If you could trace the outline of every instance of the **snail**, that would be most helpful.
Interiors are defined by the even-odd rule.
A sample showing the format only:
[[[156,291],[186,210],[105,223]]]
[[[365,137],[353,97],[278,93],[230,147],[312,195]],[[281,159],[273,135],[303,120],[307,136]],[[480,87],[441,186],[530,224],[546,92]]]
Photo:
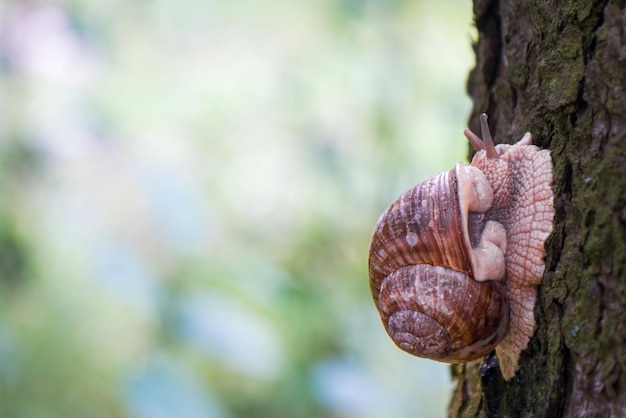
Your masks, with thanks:
[[[374,301],[389,335],[398,347],[416,356],[449,363],[463,363],[481,358],[495,349],[503,377],[509,381],[518,370],[518,359],[533,334],[535,322],[533,312],[538,288],[544,272],[544,243],[551,231],[554,214],[552,184],[552,162],[549,150],[543,150],[532,144],[532,136],[528,132],[514,145],[494,145],[485,114],[481,114],[482,139],[468,129],[464,133],[476,153],[470,165],[460,162],[451,170],[430,178],[403,193],[380,217],[373,234],[369,252],[369,268],[370,286]]]

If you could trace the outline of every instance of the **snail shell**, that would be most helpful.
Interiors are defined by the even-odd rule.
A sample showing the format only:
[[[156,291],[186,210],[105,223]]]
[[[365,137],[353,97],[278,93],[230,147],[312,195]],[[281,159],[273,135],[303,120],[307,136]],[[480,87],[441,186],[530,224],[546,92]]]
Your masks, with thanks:
[[[485,234],[484,212],[491,207],[493,192],[484,175],[476,168],[459,162],[454,169],[424,181],[400,196],[379,219],[370,250],[370,266],[371,288],[383,321],[391,337],[400,348],[418,356],[449,362],[461,362],[478,358],[490,352],[503,337],[508,325],[508,306],[503,283],[484,279],[501,279],[504,275],[505,231],[496,223],[490,224]],[[480,269],[480,277],[476,281],[474,270]]]
[[[516,144],[494,146],[488,128],[486,115],[481,115],[484,141],[467,129],[465,134],[477,153],[470,165],[459,163],[453,169],[428,179],[405,192],[381,215],[373,234],[369,255],[370,288],[382,320],[392,340],[402,349],[417,356],[452,363],[466,362],[482,357],[496,348],[504,378],[510,379],[515,373],[519,356],[534,331],[533,309],[538,285],[544,270],[543,244],[551,230],[554,213],[551,188],[552,166],[549,152],[532,145],[529,133]]]

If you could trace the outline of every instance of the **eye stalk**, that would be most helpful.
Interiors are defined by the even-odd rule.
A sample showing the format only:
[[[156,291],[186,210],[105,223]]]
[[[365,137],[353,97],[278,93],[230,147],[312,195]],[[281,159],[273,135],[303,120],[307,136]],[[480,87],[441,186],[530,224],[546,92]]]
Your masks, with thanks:
[[[486,113],[482,113],[480,116],[481,128],[482,139],[480,138],[470,130],[467,127],[464,131],[464,135],[468,140],[475,151],[485,150],[487,157],[493,159],[498,158],[498,154],[496,150],[490,130],[488,124],[488,117]]]

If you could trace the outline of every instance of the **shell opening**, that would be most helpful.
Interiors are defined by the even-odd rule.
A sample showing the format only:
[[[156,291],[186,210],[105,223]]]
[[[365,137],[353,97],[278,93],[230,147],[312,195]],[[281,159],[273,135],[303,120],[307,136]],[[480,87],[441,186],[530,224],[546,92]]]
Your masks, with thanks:
[[[471,247],[475,247],[479,245],[481,237],[485,224],[485,214],[478,212],[468,212],[468,233],[470,241]]]
[[[471,251],[472,265],[474,277],[476,281],[504,279],[505,274],[506,233],[503,225],[494,221],[488,220],[483,229],[480,240],[477,246],[473,247]]]
[[[472,266],[473,278],[478,281],[504,279],[505,273],[506,232],[502,225],[492,220],[485,221],[484,213],[491,208],[493,201],[493,191],[488,181],[480,169],[463,163],[458,163],[456,168],[461,215],[465,229],[466,241]]]

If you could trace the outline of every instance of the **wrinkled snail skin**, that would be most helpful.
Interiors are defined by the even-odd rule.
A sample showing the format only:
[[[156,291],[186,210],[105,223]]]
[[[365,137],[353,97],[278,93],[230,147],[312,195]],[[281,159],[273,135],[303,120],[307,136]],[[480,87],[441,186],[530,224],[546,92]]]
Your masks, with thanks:
[[[487,125],[487,115],[481,115],[483,140],[467,129],[465,135],[477,152],[471,164],[457,163],[455,168],[428,179],[405,192],[381,215],[373,234],[369,256],[369,271],[371,291],[385,328],[398,347],[414,355],[450,363],[462,363],[483,357],[495,348],[503,375],[507,380],[513,377],[518,366],[518,359],[534,331],[534,307],[537,289],[544,271],[544,243],[551,231],[554,214],[552,188],[552,163],[549,152],[532,145],[529,132],[517,144],[494,146]]]

